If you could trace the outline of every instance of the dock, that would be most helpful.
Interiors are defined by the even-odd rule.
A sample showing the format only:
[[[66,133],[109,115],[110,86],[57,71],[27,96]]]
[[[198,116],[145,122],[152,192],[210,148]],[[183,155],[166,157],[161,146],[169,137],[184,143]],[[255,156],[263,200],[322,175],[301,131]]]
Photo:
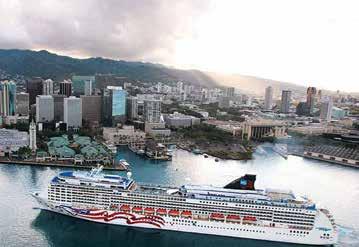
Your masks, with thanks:
[[[91,165],[80,165],[61,163],[44,162],[28,161],[12,160],[8,160],[0,159],[0,164],[13,164],[20,165],[33,166],[50,167],[61,168],[80,169],[91,169],[97,165],[89,166]],[[127,168],[120,164],[115,166],[109,167],[104,166],[103,170],[114,171],[127,171]]]

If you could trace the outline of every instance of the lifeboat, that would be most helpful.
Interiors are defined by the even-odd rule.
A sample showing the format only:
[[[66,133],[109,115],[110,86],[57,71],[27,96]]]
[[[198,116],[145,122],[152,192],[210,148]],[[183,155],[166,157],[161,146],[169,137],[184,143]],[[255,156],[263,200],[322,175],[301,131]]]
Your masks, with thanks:
[[[257,220],[256,217],[252,216],[244,216],[243,219],[243,221],[249,221],[253,222]]]
[[[155,211],[154,208],[150,207],[146,207],[144,210],[145,215],[153,215]]]
[[[132,209],[132,212],[138,213],[142,213],[142,209],[143,211],[142,207],[138,206],[134,206]]]
[[[120,211],[129,212],[130,210],[130,206],[125,204],[124,204],[120,207]]]
[[[216,220],[220,220],[220,221],[224,220],[225,217],[224,214],[218,213],[212,213],[210,216],[211,219]]]
[[[166,215],[167,214],[167,210],[162,208],[158,208],[160,209],[157,209],[156,213],[158,214],[156,215]]]
[[[226,218],[227,222],[239,222],[240,220],[240,216],[238,215],[234,215],[228,214]]]
[[[183,210],[185,211],[182,211],[181,216],[185,218],[191,218],[192,216],[192,212],[187,210]]]
[[[171,209],[170,211],[169,209],[168,215],[174,217],[178,217],[180,214],[179,210]]]

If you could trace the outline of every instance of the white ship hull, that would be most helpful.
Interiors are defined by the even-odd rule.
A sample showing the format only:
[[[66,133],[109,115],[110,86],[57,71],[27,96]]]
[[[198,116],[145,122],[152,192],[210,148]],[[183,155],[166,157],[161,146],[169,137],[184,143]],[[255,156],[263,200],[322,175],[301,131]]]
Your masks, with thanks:
[[[337,241],[336,237],[323,238],[323,230],[314,227],[308,234],[293,233],[289,233],[288,228],[269,227],[254,225],[214,221],[193,219],[180,217],[158,216],[146,216],[142,214],[129,213],[107,210],[92,210],[88,213],[83,210],[72,207],[69,205],[52,205],[48,203],[46,199],[41,197],[36,193],[34,196],[40,204],[42,210],[46,210],[81,219],[98,223],[107,224],[153,229],[205,234],[230,237],[243,238],[270,241],[291,243],[313,245],[333,245]]]

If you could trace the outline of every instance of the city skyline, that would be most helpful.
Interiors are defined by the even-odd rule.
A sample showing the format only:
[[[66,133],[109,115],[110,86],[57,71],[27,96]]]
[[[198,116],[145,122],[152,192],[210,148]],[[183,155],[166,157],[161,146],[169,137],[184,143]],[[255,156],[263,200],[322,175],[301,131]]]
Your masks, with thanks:
[[[39,50],[44,49],[61,54],[77,57],[101,57],[158,63],[185,69],[197,69],[222,73],[250,75],[325,89],[359,92],[358,77],[355,72],[355,58],[359,54],[359,50],[356,45],[359,37],[355,32],[359,20],[355,12],[356,2],[347,0],[344,5],[337,1],[319,1],[315,3],[303,1],[292,3],[281,1],[257,1],[253,2],[231,1],[227,2],[213,1],[204,2],[196,1],[182,1],[173,5],[165,1],[156,1],[150,4],[140,1],[124,1],[120,3],[111,1],[71,2],[41,1],[36,5],[29,1],[15,1],[9,2],[2,0],[0,4],[0,19],[7,20],[1,22],[0,27],[3,31],[1,35],[0,48],[7,49],[14,48]],[[86,13],[92,12],[95,17]]]

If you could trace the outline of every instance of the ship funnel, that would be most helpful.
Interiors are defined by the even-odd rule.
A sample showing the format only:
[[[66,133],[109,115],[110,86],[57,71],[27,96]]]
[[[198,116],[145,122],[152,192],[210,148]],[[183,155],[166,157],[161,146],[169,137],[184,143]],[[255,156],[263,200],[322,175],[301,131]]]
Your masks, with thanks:
[[[254,183],[255,185],[256,175],[247,174],[235,180],[228,184],[223,188],[228,189],[232,189],[249,190],[255,190]]]

